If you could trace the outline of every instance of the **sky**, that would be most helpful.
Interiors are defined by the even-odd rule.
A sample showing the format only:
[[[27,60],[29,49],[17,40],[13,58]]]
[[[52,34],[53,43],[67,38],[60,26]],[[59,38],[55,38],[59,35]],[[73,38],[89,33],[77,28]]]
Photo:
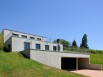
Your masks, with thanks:
[[[87,34],[88,44],[91,49],[98,49],[103,50],[103,0],[0,0],[0,31],[4,30],[2,29],[7,29],[14,30],[22,32],[44,36],[51,40],[54,39],[52,40],[59,38],[64,39],[72,43],[73,40],[77,40],[76,41],[79,47],[84,34]]]

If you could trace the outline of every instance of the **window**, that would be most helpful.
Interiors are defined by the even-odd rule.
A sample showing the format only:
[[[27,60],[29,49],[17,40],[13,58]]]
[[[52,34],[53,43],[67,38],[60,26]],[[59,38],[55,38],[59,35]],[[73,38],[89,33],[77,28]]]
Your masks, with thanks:
[[[31,40],[34,40],[36,38],[34,37],[30,37]]]
[[[36,39],[40,41],[41,39],[42,38],[38,38]]]
[[[18,37],[20,35],[16,34],[13,33],[12,36],[14,37]]]
[[[36,44],[36,49],[40,49],[40,44]]]
[[[56,46],[53,46],[53,51],[56,51]]]
[[[20,36],[23,38],[27,38],[27,36],[23,35]]]
[[[24,50],[26,50],[30,49],[30,43],[24,42]]]
[[[49,50],[49,45],[45,45],[45,50]]]

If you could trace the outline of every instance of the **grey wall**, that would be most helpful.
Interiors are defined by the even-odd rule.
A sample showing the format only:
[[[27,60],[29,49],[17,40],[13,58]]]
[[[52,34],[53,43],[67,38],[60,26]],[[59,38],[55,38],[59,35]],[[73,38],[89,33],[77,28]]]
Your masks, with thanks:
[[[101,70],[102,69],[101,66],[103,65],[99,64],[90,64],[89,62],[89,58],[79,58],[78,61],[79,68],[85,69],[84,68],[88,69],[92,69]]]
[[[4,47],[8,50],[9,50],[9,43],[11,46],[10,50],[11,49],[10,51],[12,51],[12,38],[8,38],[10,39],[8,40],[4,43]]]
[[[60,69],[61,69],[61,58],[76,58],[77,59],[78,57],[78,66],[79,68],[88,69],[96,69],[100,70],[101,69],[101,65],[95,64],[89,64],[89,61],[90,55],[82,54],[76,54],[68,53],[54,52],[45,51],[33,50],[29,50],[31,51],[27,51],[23,52],[24,54],[28,56],[28,53],[26,52],[30,52],[30,59],[34,60],[43,64],[53,67]]]
[[[65,53],[53,52],[45,51],[31,50],[30,51],[30,59],[31,59],[44,64],[57,68],[61,69],[61,58],[64,57],[69,57],[67,58],[74,57],[82,57],[89,58],[89,55],[79,54]]]

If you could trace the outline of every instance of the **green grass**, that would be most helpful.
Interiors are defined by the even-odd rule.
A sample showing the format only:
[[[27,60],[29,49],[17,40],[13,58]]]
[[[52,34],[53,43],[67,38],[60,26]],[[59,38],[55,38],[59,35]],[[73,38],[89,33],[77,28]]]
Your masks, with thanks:
[[[90,60],[92,64],[102,64],[102,70],[103,68],[103,54],[92,54],[90,55],[91,59],[90,57],[91,60]]]
[[[20,53],[16,52],[11,52],[7,53],[3,52],[0,52],[0,77],[85,77],[85,76],[73,73],[72,73],[68,71],[61,70],[54,68],[41,64],[37,62],[23,57]]]

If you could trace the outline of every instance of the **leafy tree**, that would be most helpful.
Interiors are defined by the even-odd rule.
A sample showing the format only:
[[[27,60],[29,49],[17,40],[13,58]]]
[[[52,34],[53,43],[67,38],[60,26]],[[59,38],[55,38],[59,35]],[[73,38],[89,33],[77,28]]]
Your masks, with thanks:
[[[84,48],[89,49],[89,47],[87,43],[87,35],[85,33],[82,39],[82,43],[80,44],[80,48]]]
[[[0,34],[0,50],[3,50],[3,36],[4,35]]]
[[[72,46],[73,47],[77,48],[78,47],[76,41],[74,40],[73,39]]]
[[[64,49],[69,47],[70,44],[71,43],[66,40],[62,39],[58,39],[53,41],[56,43],[60,43],[64,45],[63,46]]]

